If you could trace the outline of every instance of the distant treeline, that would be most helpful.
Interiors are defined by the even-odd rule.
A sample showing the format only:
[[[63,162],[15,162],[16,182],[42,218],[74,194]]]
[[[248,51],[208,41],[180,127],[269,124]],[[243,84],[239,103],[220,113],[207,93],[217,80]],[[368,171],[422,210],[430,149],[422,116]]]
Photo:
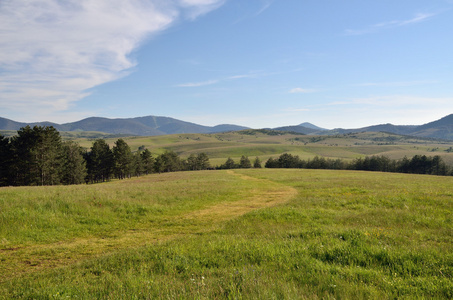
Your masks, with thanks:
[[[351,170],[377,171],[386,172],[421,174],[439,175],[448,176],[453,175],[453,170],[443,162],[442,158],[438,155],[431,157],[424,155],[416,155],[409,159],[407,157],[397,160],[393,160],[385,156],[373,156],[362,158],[358,158],[350,162],[340,159],[330,159],[316,156],[313,159],[305,160],[300,159],[297,155],[294,156],[285,152],[278,158],[269,158],[265,164],[265,168],[295,168],[318,169]]]
[[[0,135],[0,186],[27,186],[48,185],[93,183],[107,181],[113,178],[122,179],[145,174],[190,170],[204,170],[210,168],[209,159],[205,153],[193,154],[186,159],[181,159],[175,152],[169,151],[155,157],[146,149],[133,153],[127,143],[122,139],[118,139],[112,148],[102,139],[96,139],[89,151],[85,150],[73,141],[62,141],[59,133],[54,127],[26,126],[18,131],[16,136],[9,138]]]
[[[73,141],[62,141],[59,133],[54,127],[27,126],[20,129],[15,136],[8,138],[0,135],[0,186],[27,186],[48,185],[94,183],[107,181],[114,178],[121,179],[153,173],[212,169],[209,162],[209,157],[204,153],[192,154],[186,159],[181,159],[177,153],[169,151],[154,157],[148,149],[141,149],[133,153],[127,143],[121,138],[117,140],[111,149],[104,139],[96,139],[89,150],[85,150]],[[453,170],[445,164],[440,156],[428,157],[424,155],[417,155],[409,159],[392,160],[384,156],[374,156],[356,159],[351,162],[339,159],[328,159],[318,156],[310,160],[303,160],[296,156],[286,153],[277,158],[269,158],[265,164],[265,168],[291,168],[357,170],[407,173],[442,175],[453,175]],[[252,163],[247,156],[242,156],[237,164],[231,157],[222,164],[215,169],[261,168],[261,161],[257,156]]]

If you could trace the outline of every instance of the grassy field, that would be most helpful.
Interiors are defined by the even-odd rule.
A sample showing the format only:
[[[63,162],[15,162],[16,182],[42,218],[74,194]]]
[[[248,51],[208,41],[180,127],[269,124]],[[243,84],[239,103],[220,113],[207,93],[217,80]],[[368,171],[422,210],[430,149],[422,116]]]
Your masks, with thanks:
[[[440,298],[451,299],[453,295],[453,194],[451,177],[347,171],[254,169],[250,170],[209,171],[157,174],[139,178],[96,185],[4,188],[0,188],[0,298],[51,299],[269,299],[332,298],[341,299]]]
[[[258,131],[249,130],[245,131],[211,134],[182,134],[148,137],[124,137],[123,139],[130,145],[132,150],[136,151],[139,147],[146,147],[156,156],[167,150],[173,150],[183,158],[187,158],[190,154],[204,152],[209,156],[213,166],[220,165],[224,163],[228,157],[232,157],[237,162],[243,154],[252,158],[258,157],[264,162],[271,157],[277,157],[283,153],[289,153],[295,155],[299,155],[301,159],[310,159],[317,155],[328,158],[339,158],[347,160],[372,155],[385,155],[392,159],[399,159],[405,156],[424,155],[430,156],[439,155],[449,164],[453,164],[453,152],[446,152],[453,146],[453,142],[431,140],[408,137],[385,133],[361,133],[333,136],[317,136],[290,134],[271,135]],[[83,147],[90,148],[94,139],[80,138],[76,139]],[[112,146],[118,138],[109,138],[105,140]]]

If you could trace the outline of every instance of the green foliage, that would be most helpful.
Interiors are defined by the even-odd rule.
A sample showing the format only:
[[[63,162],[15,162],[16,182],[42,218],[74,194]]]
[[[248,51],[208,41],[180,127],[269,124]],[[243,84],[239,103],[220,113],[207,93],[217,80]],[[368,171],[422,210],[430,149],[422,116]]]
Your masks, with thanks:
[[[452,175],[452,169],[445,164],[440,156],[428,157],[424,155],[416,155],[410,159],[406,157],[400,160],[392,160],[385,156],[374,156],[356,159],[349,163],[340,159],[332,159],[316,156],[311,160],[301,160],[298,155],[294,156],[285,152],[277,159],[269,158],[266,164],[266,168],[296,168],[319,169],[325,169],[344,170],[348,169],[355,170],[391,172],[439,175]]]
[[[261,161],[259,158],[260,157],[256,157],[254,161],[253,167],[256,168],[262,168]]]
[[[85,182],[85,178],[87,174],[86,163],[83,157],[83,149],[79,145],[72,141],[67,141],[62,144],[63,155],[63,159],[62,172],[61,176],[63,184],[81,184]]]
[[[251,168],[252,166],[250,161],[248,157],[243,155],[240,160],[239,164],[239,168]]]
[[[147,175],[152,173],[154,168],[154,163],[155,161],[151,153],[148,149],[146,149],[140,154],[144,173]]]
[[[114,166],[114,171],[116,178],[120,179],[129,178],[134,171],[133,164],[133,158],[131,150],[128,144],[122,139],[118,139],[112,149],[113,154]]]
[[[10,176],[11,168],[13,161],[13,154],[10,143],[9,142],[9,138],[0,135],[0,186],[4,186],[10,184]]]
[[[98,139],[92,144],[91,151],[86,153],[85,158],[87,162],[87,169],[88,174],[87,177],[87,181],[94,183],[97,182],[104,182],[109,180],[113,172],[114,166],[114,160],[113,153],[110,148],[106,141],[102,139]]]
[[[218,167],[220,169],[234,169],[239,167],[234,161],[231,157],[227,157],[229,158],[225,161],[226,162]]]

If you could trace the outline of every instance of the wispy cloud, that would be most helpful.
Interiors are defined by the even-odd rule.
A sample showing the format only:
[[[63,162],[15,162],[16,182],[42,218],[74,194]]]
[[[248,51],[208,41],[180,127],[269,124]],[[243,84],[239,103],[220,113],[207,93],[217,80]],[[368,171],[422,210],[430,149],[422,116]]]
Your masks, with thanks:
[[[268,74],[257,72],[249,72],[251,73],[234,75],[218,79],[213,79],[200,82],[192,82],[180,84],[176,85],[176,87],[198,87],[210,85],[218,83],[224,81],[235,80],[247,78],[256,78],[261,76],[265,76]]]
[[[423,85],[437,83],[437,81],[429,80],[423,80],[419,81],[406,81],[386,82],[372,82],[356,84],[353,86],[360,86],[367,87],[365,86],[380,87],[399,87],[410,86]]]
[[[8,110],[33,111],[37,109],[47,109],[47,111],[64,111],[74,102],[87,96],[91,88],[120,78],[129,74],[137,63],[130,54],[148,38],[161,32],[182,18],[193,19],[222,5],[226,0],[94,0],[2,0],[0,6],[0,109],[4,111]]]
[[[311,110],[307,108],[285,108],[287,109],[283,109],[280,111],[287,112],[307,112]]]
[[[259,9],[260,10],[256,12],[254,16],[255,16],[255,17],[260,15],[261,14],[265,11],[272,5],[273,1],[267,0],[265,2],[264,0],[263,6]]]
[[[176,86],[178,87],[198,87],[210,85],[215,84],[219,82],[219,80],[206,80],[208,81],[199,82],[195,82],[180,84]]]
[[[417,107],[429,109],[429,108],[434,106],[437,107],[443,106],[447,108],[453,108],[453,97],[424,97],[405,95],[388,95],[384,96],[375,96],[359,98],[348,99],[332,102],[328,105],[340,105],[359,106],[363,108],[369,109],[371,107],[378,107],[393,108],[395,109],[400,107],[405,108],[412,107]]]
[[[261,0],[261,5],[258,10],[254,12],[240,18],[233,23],[233,24],[237,24],[245,20],[257,17],[263,13],[268,9],[269,9],[274,1],[275,0]]]
[[[294,88],[290,90],[289,93],[312,93],[317,91],[313,89],[296,88]]]
[[[345,30],[344,35],[361,35],[376,32],[380,30],[390,29],[392,28],[399,27],[422,22],[427,20],[431,18],[437,14],[431,13],[422,13],[416,14],[413,18],[406,20],[396,20],[379,23],[373,25],[363,29],[349,29]]]

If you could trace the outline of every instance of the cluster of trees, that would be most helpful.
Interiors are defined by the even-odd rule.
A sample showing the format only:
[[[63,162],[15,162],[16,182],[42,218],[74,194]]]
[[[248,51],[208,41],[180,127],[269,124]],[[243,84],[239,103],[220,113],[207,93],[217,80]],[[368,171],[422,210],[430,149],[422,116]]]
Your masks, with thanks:
[[[151,152],[147,149],[133,153],[127,143],[122,139],[118,139],[112,148],[102,139],[96,140],[88,151],[85,150],[73,141],[62,141],[59,133],[54,127],[26,126],[18,131],[16,136],[9,138],[0,135],[0,186],[25,186],[92,183],[107,181],[113,178],[122,179],[145,174],[189,170],[204,170],[210,168],[208,156],[204,153],[190,155],[187,160],[183,160],[174,152],[168,151],[156,157],[152,156]]]
[[[44,185],[67,184],[75,184],[83,182],[85,177],[85,163],[82,155],[83,151],[78,144],[70,141],[62,142],[59,132],[54,127],[33,127],[27,126],[19,130],[17,136],[9,138],[0,135],[0,185]]]
[[[243,155],[240,159],[239,163],[236,163],[230,156],[225,162],[225,163],[215,168],[220,169],[229,169],[248,168],[252,168],[252,164],[248,157]],[[256,157],[253,164],[253,168],[262,168],[261,161],[258,157]]]
[[[93,183],[107,181],[113,178],[122,179],[145,174],[167,172],[210,169],[209,157],[204,153],[192,154],[186,159],[181,159],[174,151],[169,151],[154,157],[148,149],[141,149],[134,153],[123,139],[118,139],[112,148],[102,139],[96,140],[88,151],[71,141],[62,141],[59,133],[54,127],[26,126],[18,131],[18,135],[8,138],[0,135],[0,186],[12,185],[17,186],[70,184]],[[440,156],[428,157],[424,155],[416,155],[410,159],[406,157],[399,160],[393,160],[383,156],[374,156],[356,159],[350,162],[339,159],[328,159],[317,156],[313,159],[303,160],[296,156],[286,153],[277,158],[269,158],[265,164],[265,168],[291,168],[360,170],[441,175],[453,175],[453,170],[445,164]],[[261,161],[257,156],[252,164],[248,156],[242,156],[237,164],[232,158],[228,158],[225,163],[215,168],[218,169],[253,168],[261,168]]]
[[[145,174],[156,173],[195,170],[205,170],[210,168],[209,158],[205,153],[191,154],[186,161],[182,159],[174,151],[167,151],[154,158],[149,150],[147,149],[133,153],[127,143],[122,139],[118,139],[111,150],[109,146],[103,139],[98,139],[93,144],[90,150],[84,155],[87,166],[87,174],[86,181],[92,183],[101,182],[109,180],[113,177],[120,179],[129,178],[133,176],[140,176]]]
[[[453,170],[445,164],[440,156],[429,157],[424,155],[415,155],[410,159],[406,157],[399,160],[393,160],[385,156],[372,156],[364,158],[359,158],[349,162],[339,159],[330,159],[317,156],[310,160],[302,160],[296,155],[285,153],[278,158],[269,158],[265,164],[265,168],[295,168],[318,169],[356,170],[373,171],[389,172],[406,173],[421,174],[442,175],[446,176],[453,175]]]

